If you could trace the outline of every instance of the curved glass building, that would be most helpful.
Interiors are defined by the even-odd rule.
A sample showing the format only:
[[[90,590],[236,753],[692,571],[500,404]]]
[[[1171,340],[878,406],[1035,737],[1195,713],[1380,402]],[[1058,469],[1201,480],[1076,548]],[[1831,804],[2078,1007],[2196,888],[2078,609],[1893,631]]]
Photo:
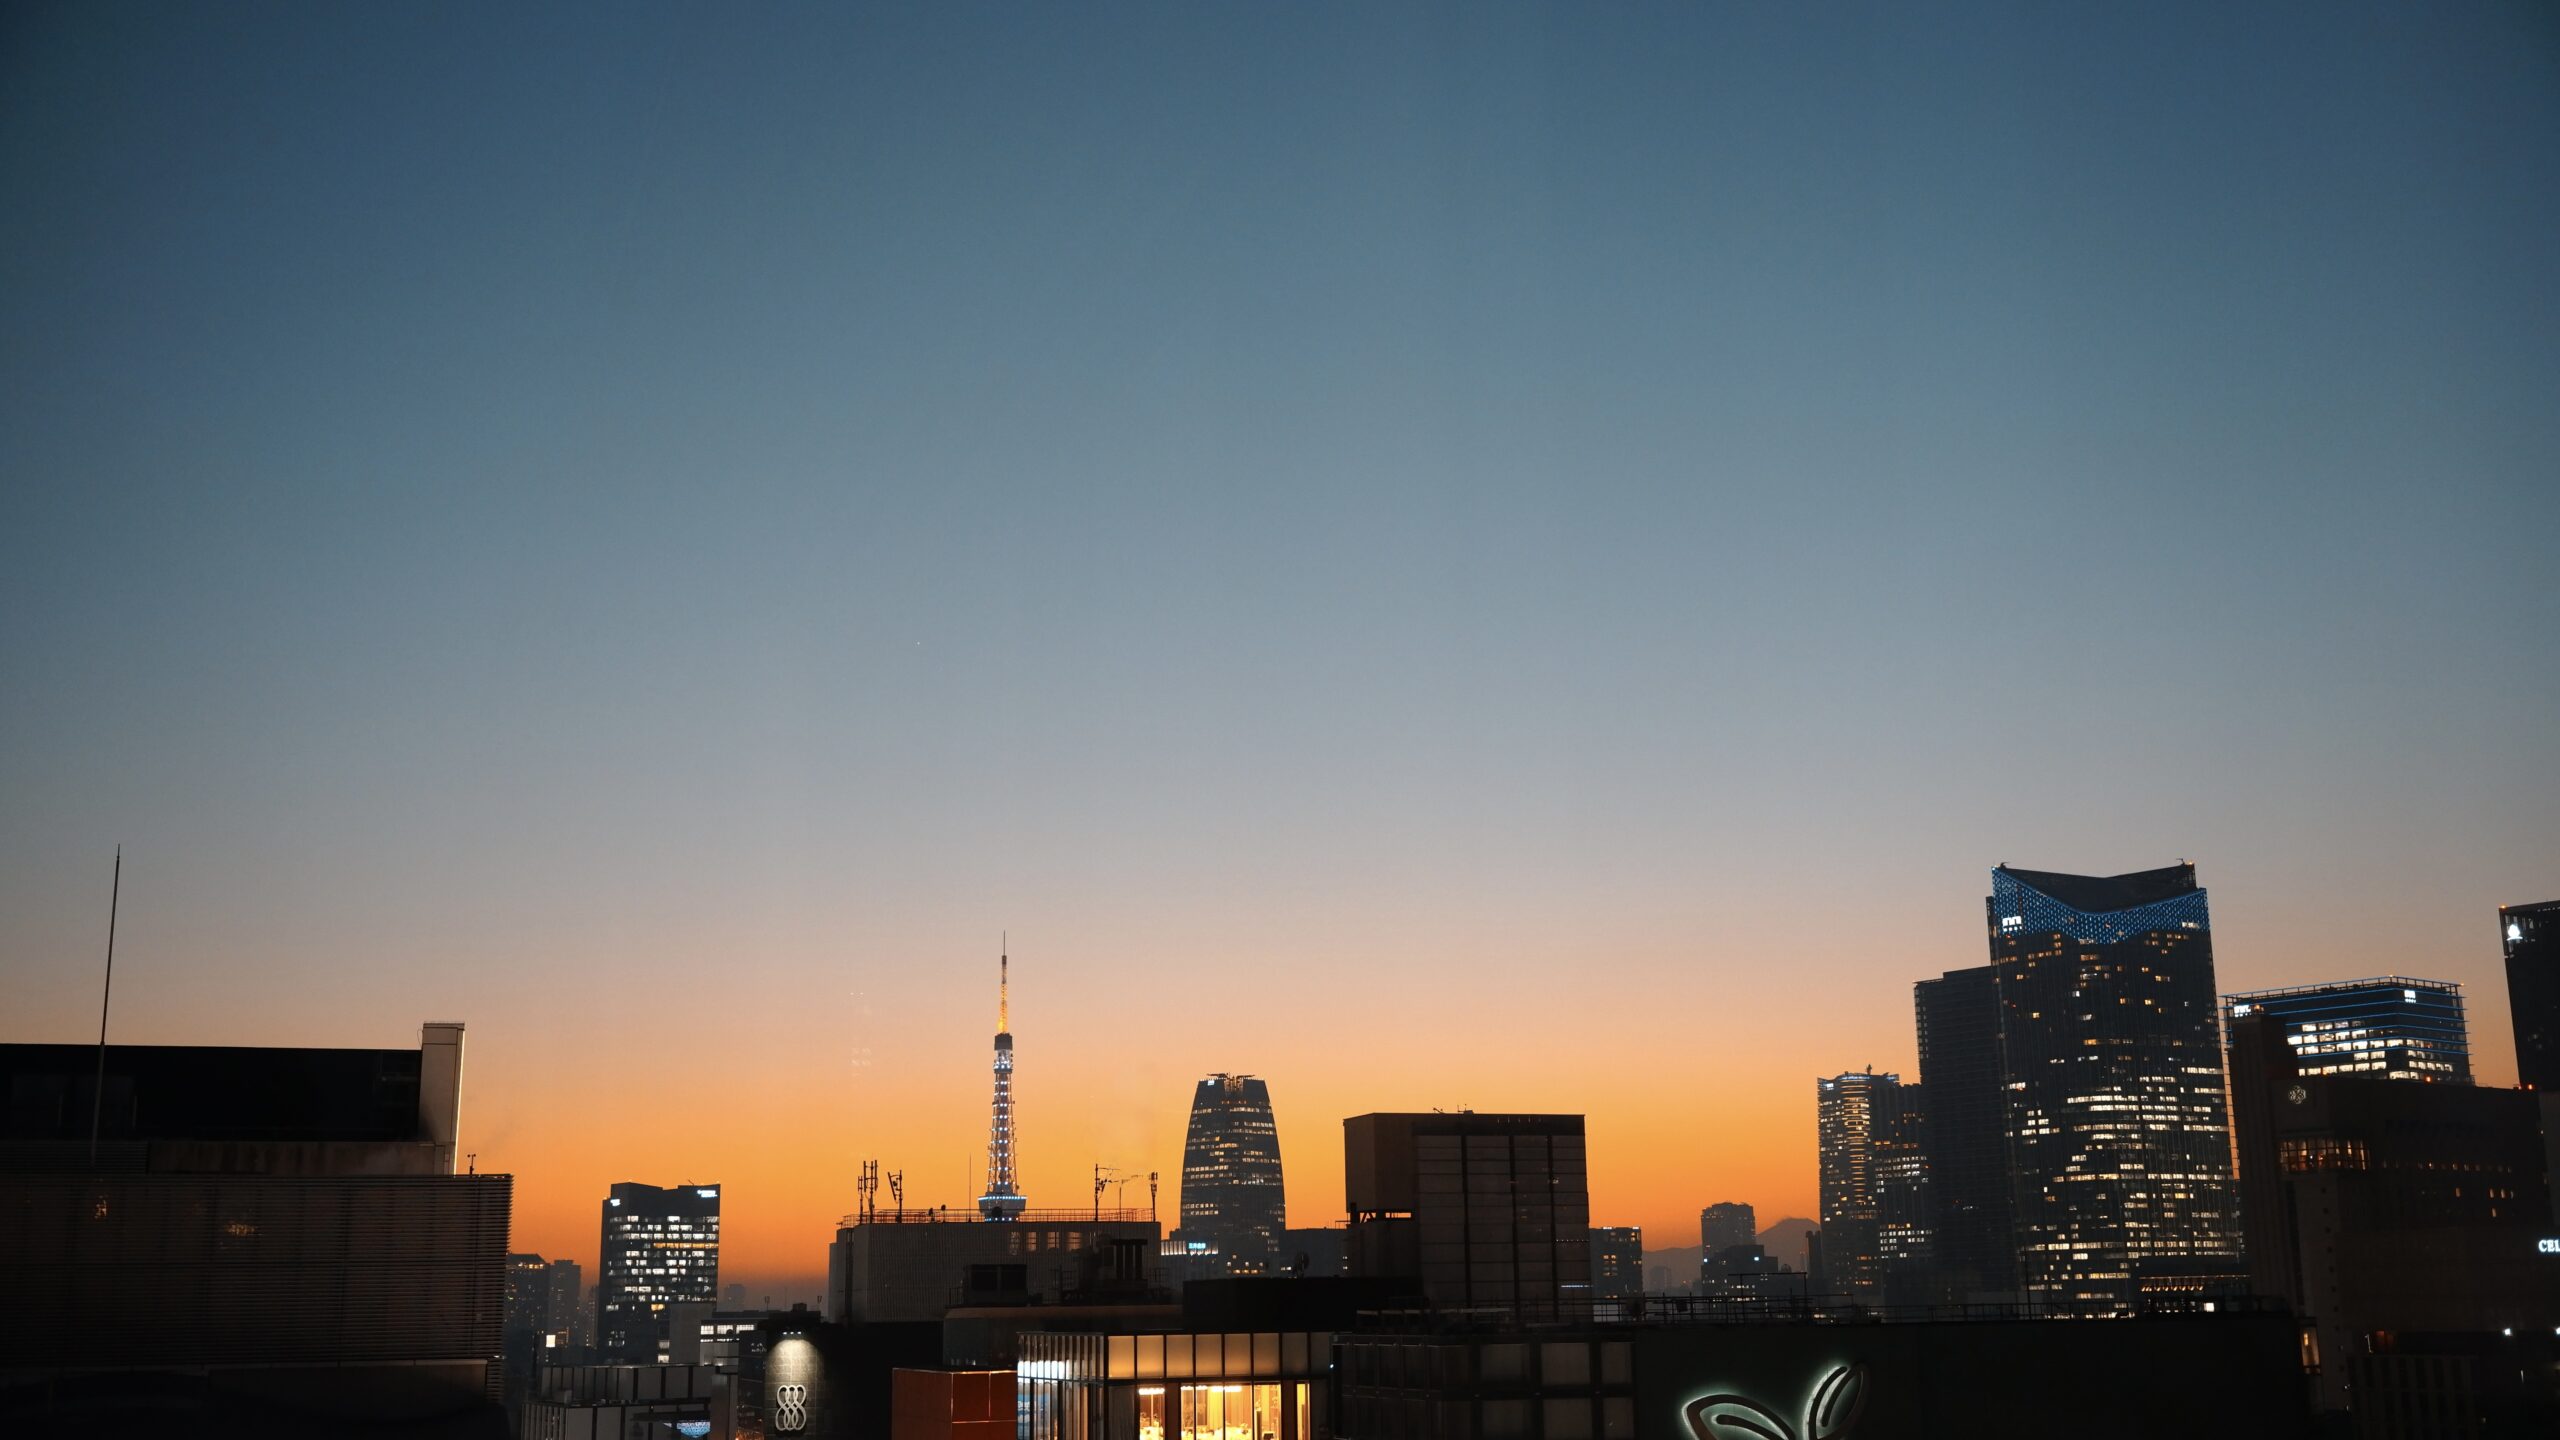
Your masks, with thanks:
[[[1183,1240],[1208,1243],[1225,1257],[1227,1269],[1252,1273],[1269,1267],[1277,1254],[1284,1221],[1283,1173],[1275,1122],[1266,1083],[1252,1076],[1223,1074],[1207,1076],[1196,1085],[1185,1146],[1180,1207]]]

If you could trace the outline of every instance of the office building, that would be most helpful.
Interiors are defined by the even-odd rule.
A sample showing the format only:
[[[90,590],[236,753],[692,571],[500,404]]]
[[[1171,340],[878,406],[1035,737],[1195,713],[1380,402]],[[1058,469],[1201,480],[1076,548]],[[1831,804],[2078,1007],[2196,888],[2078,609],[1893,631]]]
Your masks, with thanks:
[[[1995,867],[1985,912],[1992,964],[1921,986],[1922,1066],[1931,1105],[1941,1258],[1967,1293],[2013,1275],[2018,1289],[2036,1305],[2079,1314],[2127,1314],[2144,1294],[2232,1283],[2240,1270],[2237,1200],[2232,1177],[2207,897],[2190,864],[2101,878]],[[2007,1213],[1985,1203],[1996,1171],[2008,1185]]]
[[[506,1257],[506,1293],[503,1332],[511,1339],[518,1335],[538,1336],[550,1330],[554,1279],[549,1262],[539,1254],[511,1254]]]
[[[1942,1299],[1935,1267],[1930,1163],[1927,1148],[1925,1088],[1917,1083],[1881,1087],[1874,1093],[1873,1164],[1877,1201],[1877,1250],[1882,1301],[1896,1305],[1914,1305]]]
[[[1818,1182],[1826,1271],[1823,1281],[1831,1292],[1867,1301],[1880,1298],[1883,1278],[1880,1237],[1881,1201],[1878,1146],[1882,1092],[1901,1089],[1898,1075],[1858,1072],[1817,1080]]]
[[[2499,917],[2520,1084],[2541,1092],[2560,1092],[2560,900],[2501,907]]]
[[[1268,1271],[1278,1266],[1281,1235],[1285,1228],[1283,1174],[1275,1121],[1266,1082],[1254,1077],[1221,1073],[1202,1079],[1196,1086],[1185,1145],[1180,1202],[1181,1226],[1177,1239],[1206,1241],[1222,1255],[1230,1269]]]
[[[1444,1308],[1503,1310],[1525,1317],[1562,1314],[1566,1299],[1586,1300],[1591,1260],[1584,1122],[1580,1115],[1460,1113],[1368,1114],[1345,1120],[1349,1268],[1351,1276],[1418,1277],[1431,1302]]]
[[[824,1319],[841,1323],[868,1324],[941,1320],[956,1305],[1053,1304],[1104,1294],[1144,1296],[1157,1285],[1162,1268],[1160,1229],[1144,1210],[1016,1211],[1002,1219],[968,1218],[965,1210],[873,1210],[843,1217],[830,1248]]]
[[[1184,1332],[1024,1333],[1016,1369],[1017,1405],[1025,1440],[1325,1440],[1332,1336],[1329,1332],[1280,1329],[1244,1332]]]
[[[681,1303],[715,1304],[718,1286],[721,1189],[716,1185],[656,1186],[627,1182],[614,1184],[602,1205],[597,1347],[601,1359],[609,1365],[658,1365],[669,1361],[673,1336],[668,1324],[668,1307]]]
[[[1751,1204],[1740,1202],[1719,1202],[1703,1208],[1700,1219],[1701,1244],[1708,1257],[1731,1248],[1758,1244],[1758,1236],[1755,1212]]]
[[[712,1435],[720,1379],[711,1366],[701,1364],[597,1364],[544,1367],[538,1372],[526,1400],[520,1434],[527,1440],[627,1440],[631,1437],[693,1437]]]
[[[2450,1084],[2414,1084],[2365,1073],[2308,1073],[2278,1013],[2257,1011],[2233,1020],[2230,1070],[2251,1290],[2283,1299],[2315,1324],[2322,1396],[2327,1409],[2372,1409],[2351,1387],[2361,1358],[2391,1354],[2407,1337],[2426,1334],[2506,1339],[2505,1330],[2549,1331],[2560,1324],[2560,1242],[2552,1238],[2538,1099],[2532,1092]],[[2366,1366],[2376,1382],[2404,1388],[2409,1378],[2380,1362]]]
[[[1281,1237],[1278,1273],[1309,1278],[1341,1276],[1347,1272],[1346,1230],[1338,1225],[1326,1227],[1301,1227],[1285,1230]]]
[[[1921,1087],[1929,1098],[1923,1123],[1934,1207],[1933,1237],[1938,1290],[1950,1301],[1999,1302],[2015,1298],[2018,1288],[2013,1188],[2007,1137],[2007,1093],[2001,1055],[2001,1015],[1994,970],[1987,966],[1949,972],[1914,986]]]
[[[1818,1280],[1819,1231],[1805,1231],[1806,1242],[1816,1264],[1805,1270],[1790,1268],[1759,1243],[1729,1247],[1702,1258],[1696,1294],[1708,1300],[1727,1303],[1749,1302],[1762,1311],[1774,1302],[1801,1309],[1815,1297]]]
[[[341,1433],[502,1422],[493,1396],[506,1307],[512,1183],[507,1175],[455,1174],[461,1111],[462,1025],[427,1024],[414,1050],[0,1044],[0,1272],[9,1275],[12,1299],[0,1316],[0,1390],[12,1415],[48,1433],[92,1433],[129,1423],[140,1400],[170,1433],[278,1426],[316,1408],[334,1412]]]
[[[1602,1299],[1626,1298],[1641,1295],[1644,1289],[1644,1267],[1641,1228],[1633,1226],[1596,1227],[1591,1228],[1591,1296]]]
[[[2472,1080],[2463,1002],[2459,984],[2397,976],[2231,994],[2223,998],[2225,1026],[2254,1012],[2275,1015],[2302,1074],[2367,1074],[2381,1078],[2470,1084]]]

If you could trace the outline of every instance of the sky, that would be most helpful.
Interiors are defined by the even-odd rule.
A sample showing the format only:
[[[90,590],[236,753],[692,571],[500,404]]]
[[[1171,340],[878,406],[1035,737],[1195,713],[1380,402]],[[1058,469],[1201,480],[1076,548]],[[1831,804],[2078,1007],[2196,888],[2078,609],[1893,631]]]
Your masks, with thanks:
[[[1036,1206],[1089,1206],[1094,1165],[1174,1181],[1191,1082],[1219,1070],[1270,1081],[1296,1224],[1339,1221],[1343,1116],[1440,1106],[1586,1113],[1596,1218],[1682,1245],[1710,1200],[1814,1215],[1814,1078],[1867,1065],[1914,1074],[1910,982],[1979,961],[1993,865],[2107,874],[2193,860],[2211,897],[2223,990],[2402,972],[2463,983],[2481,1079],[2514,1081],[2494,907],[2560,897],[2560,32],[2544,6],[1178,6],[25,5],[0,10],[0,1042],[94,1036],[112,855],[125,848],[112,1036],[133,1043],[414,1046],[421,1021],[466,1022],[465,1150],[516,1179],[515,1247],[592,1262],[607,1184],[723,1182],[727,1279],[811,1292],[864,1158],[902,1172],[910,1203],[961,1202],[983,1163],[997,948],[1010,934],[1025,1189]]]

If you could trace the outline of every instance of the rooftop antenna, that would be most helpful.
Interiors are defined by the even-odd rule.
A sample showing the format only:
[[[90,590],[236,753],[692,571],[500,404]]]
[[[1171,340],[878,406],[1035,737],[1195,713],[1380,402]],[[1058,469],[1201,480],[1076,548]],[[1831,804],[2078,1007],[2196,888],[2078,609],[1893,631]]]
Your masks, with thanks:
[[[121,844],[116,848],[111,888],[110,926],[107,946],[105,980],[102,987],[101,1024],[96,1082],[93,1095],[93,1115],[89,1151],[90,1164],[95,1167],[102,1120],[109,1006],[112,986],[112,966],[120,892]]]
[[[1009,1033],[1009,931],[1000,932],[1000,954],[999,1033]]]

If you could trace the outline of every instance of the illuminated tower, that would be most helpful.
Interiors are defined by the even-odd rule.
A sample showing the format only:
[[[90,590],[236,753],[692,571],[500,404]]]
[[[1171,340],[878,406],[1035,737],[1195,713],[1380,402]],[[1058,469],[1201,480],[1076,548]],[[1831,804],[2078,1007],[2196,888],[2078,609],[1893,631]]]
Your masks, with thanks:
[[[991,1221],[1013,1220],[1023,1212],[1027,1203],[1016,1189],[1012,1092],[1013,1042],[1009,1027],[1009,955],[1000,953],[999,1028],[994,1038],[992,1115],[987,1172],[988,1188],[978,1201],[983,1219]]]

